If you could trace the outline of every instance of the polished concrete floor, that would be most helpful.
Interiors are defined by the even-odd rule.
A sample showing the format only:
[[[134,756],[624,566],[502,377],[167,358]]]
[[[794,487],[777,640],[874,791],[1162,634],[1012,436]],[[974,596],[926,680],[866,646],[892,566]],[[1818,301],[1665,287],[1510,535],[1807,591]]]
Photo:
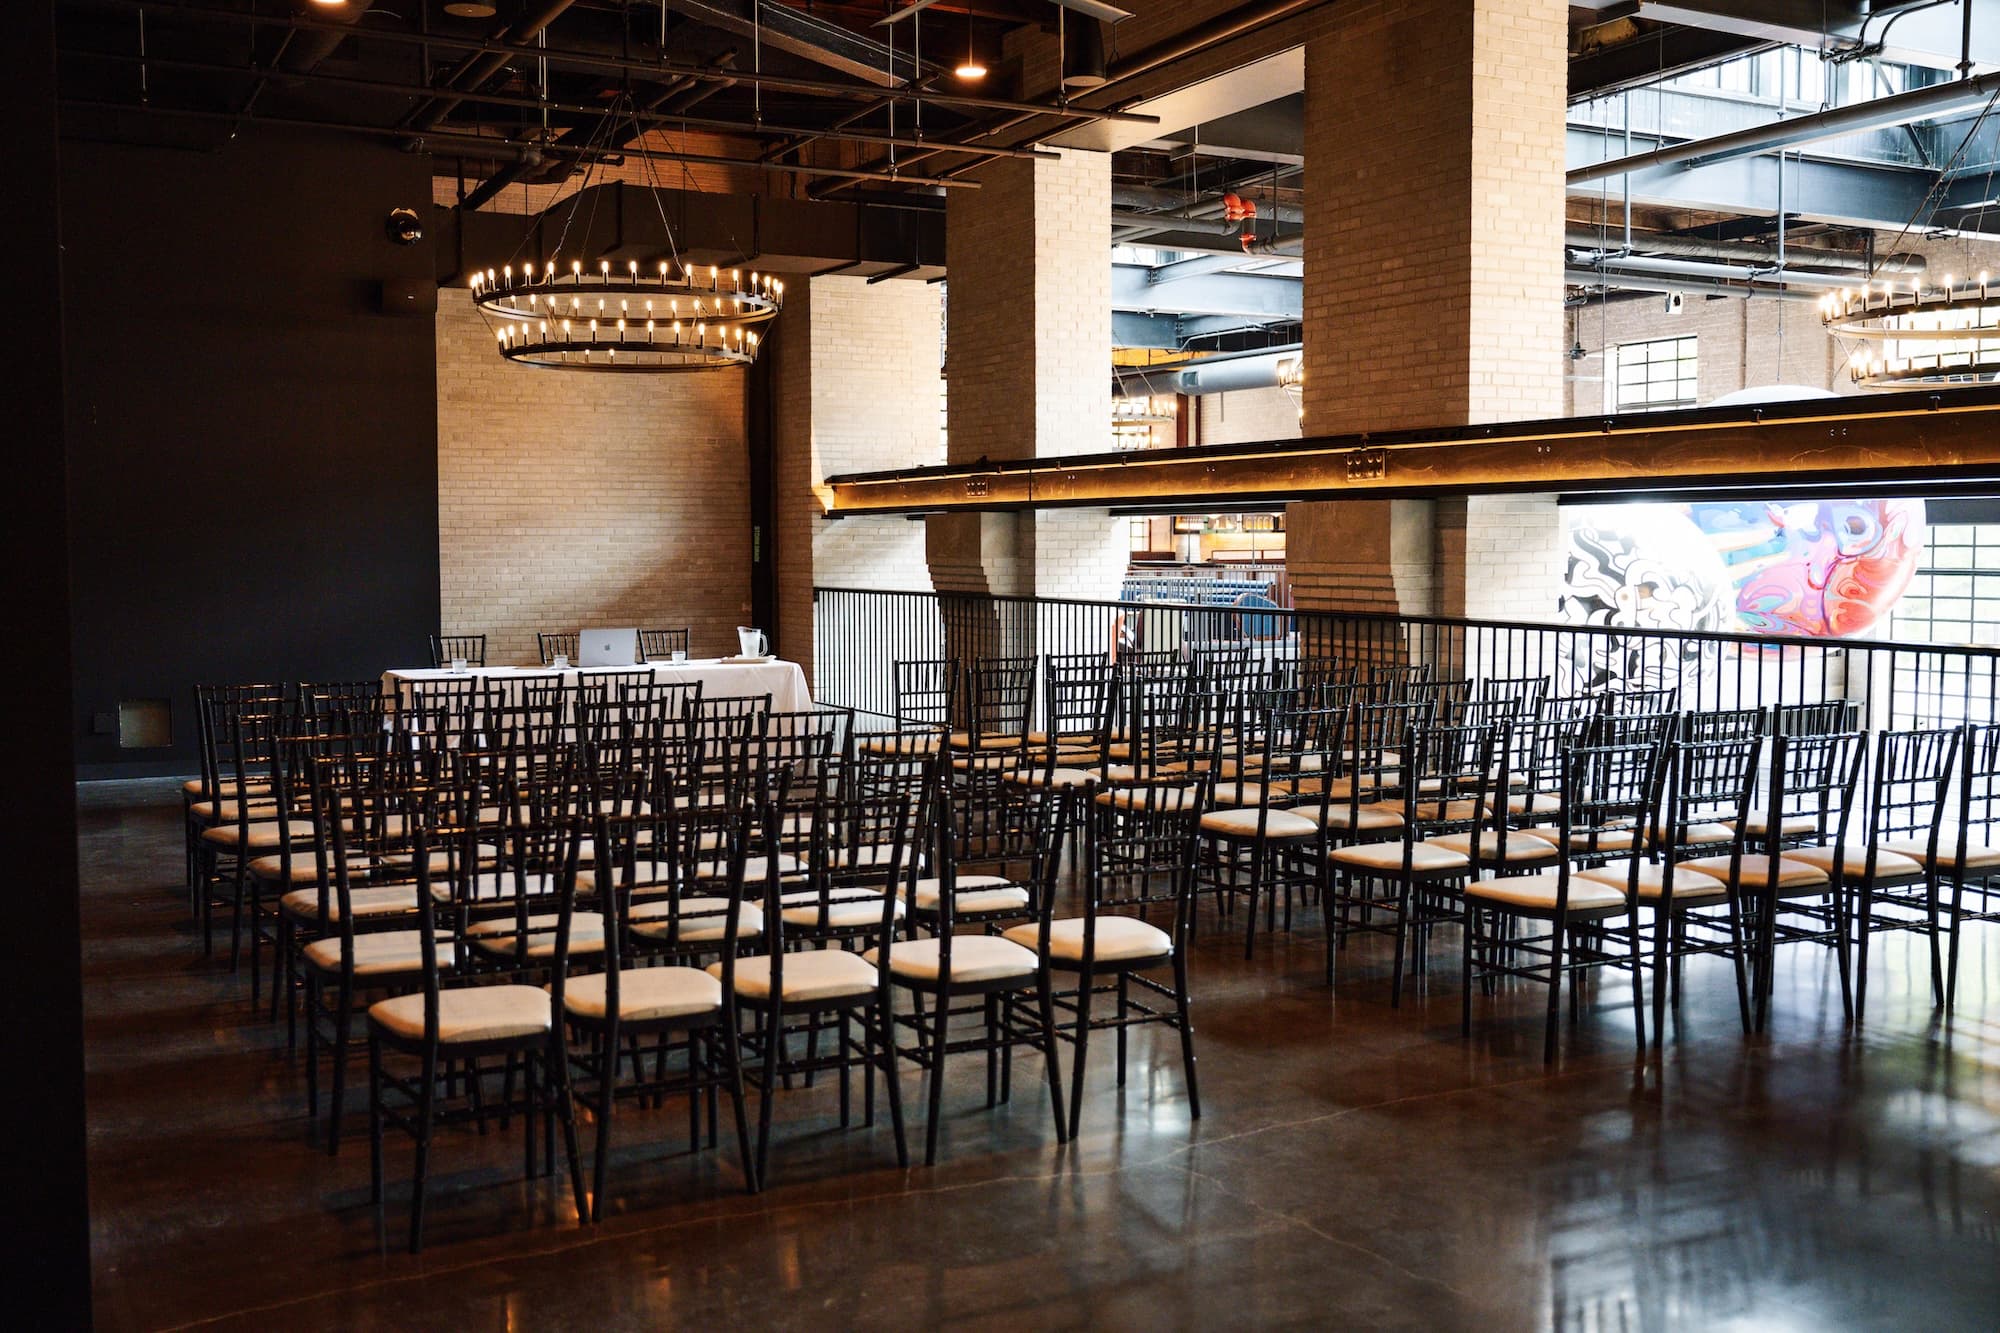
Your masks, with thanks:
[[[1455,966],[1393,1011],[1379,942],[1353,945],[1333,993],[1321,985],[1322,937],[1315,916],[1243,961],[1239,939],[1210,932],[1193,959],[1203,1118],[1191,1122],[1171,1034],[1140,1039],[1127,1088],[1114,1087],[1107,1044],[1094,1048],[1081,1142],[1057,1149],[1042,1086],[1021,1077],[1011,1106],[988,1112],[974,1068],[948,1081],[942,1165],[896,1170],[888,1129],[839,1131],[826,1086],[779,1099],[772,1189],[743,1195],[730,1150],[690,1155],[681,1110],[622,1113],[609,1220],[579,1228],[560,1180],[521,1181],[518,1136],[448,1134],[438,1145],[426,1252],[402,1253],[409,1145],[391,1139],[388,1235],[368,1204],[366,1132],[331,1160],[308,1145],[300,1071],[226,969],[203,959],[179,897],[178,812],[172,784],[95,784],[82,790],[92,1194],[98,1318],[104,1328],[901,1328],[1555,1327],[2000,1329],[2000,929],[1969,935],[1956,1016],[1934,1016],[1915,951],[1899,937],[1878,958],[1865,1032],[1845,1030],[1830,955],[1798,948],[1782,955],[1771,1036],[1742,1038],[1726,964],[1691,964],[1685,1008],[1660,1060],[1634,1062],[1628,984],[1607,978],[1550,1070],[1542,1066],[1539,988],[1480,1005],[1475,1039],[1461,1040]]]

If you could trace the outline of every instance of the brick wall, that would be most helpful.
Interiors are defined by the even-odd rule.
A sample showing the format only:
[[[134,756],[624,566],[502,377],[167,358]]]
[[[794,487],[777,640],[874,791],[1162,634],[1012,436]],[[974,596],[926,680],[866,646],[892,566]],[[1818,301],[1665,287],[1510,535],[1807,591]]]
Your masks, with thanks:
[[[780,633],[784,654],[810,666],[813,654],[813,586],[929,591],[932,585],[924,524],[893,516],[826,520],[813,487],[827,476],[941,462],[938,377],[942,306],[939,288],[915,280],[870,284],[863,278],[816,277],[788,288],[785,339],[773,344],[774,418],[778,452]]]
[[[672,375],[610,375],[535,369],[508,364],[494,351],[494,338],[463,289],[441,290],[436,320],[442,621],[446,631],[486,633],[490,662],[537,661],[535,632],[594,626],[691,627],[697,655],[734,651],[734,628],[748,612],[749,534],[743,372],[734,370]]]
[[[1292,399],[1281,387],[1271,387],[1203,395],[1193,400],[1200,414],[1200,441],[1203,445],[1251,442],[1299,437],[1302,433],[1299,413]]]

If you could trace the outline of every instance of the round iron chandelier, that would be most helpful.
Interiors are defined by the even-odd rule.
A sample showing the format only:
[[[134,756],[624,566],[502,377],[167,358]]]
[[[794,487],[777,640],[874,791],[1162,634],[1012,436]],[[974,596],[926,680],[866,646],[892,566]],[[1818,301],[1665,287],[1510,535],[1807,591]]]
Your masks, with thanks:
[[[752,364],[760,349],[760,329],[781,310],[785,283],[765,272],[697,265],[680,253],[638,113],[628,92],[604,116],[587,148],[600,149],[616,124],[629,124],[630,153],[644,163],[645,183],[664,229],[667,253],[654,264],[630,259],[620,269],[609,260],[565,252],[582,202],[604,157],[596,151],[571,201],[552,251],[545,257],[473,272],[469,282],[474,303],[493,329],[498,353],[514,363],[545,368],[604,372],[647,373],[718,369]],[[539,232],[535,219],[514,254],[527,255]],[[574,249],[588,244],[588,218]]]
[[[512,265],[472,275],[472,298],[494,325],[499,353],[521,364],[568,369],[649,372],[718,368],[754,362],[761,342],[755,326],[774,318],[782,307],[783,283],[766,274],[707,268],[660,259],[656,272],[643,271],[635,259],[621,272],[602,259],[593,272],[573,257],[564,273],[553,258],[538,268],[528,263],[517,273]]]
[[[1834,337],[1860,340],[1864,345],[1849,358],[1849,377],[1855,385],[1865,389],[1901,389],[1931,385],[1963,385],[2000,381],[2000,292],[1989,295],[1988,274],[1963,282],[1949,275],[1926,293],[1921,277],[1904,289],[1885,282],[1826,294],[1820,302],[1823,326]]]

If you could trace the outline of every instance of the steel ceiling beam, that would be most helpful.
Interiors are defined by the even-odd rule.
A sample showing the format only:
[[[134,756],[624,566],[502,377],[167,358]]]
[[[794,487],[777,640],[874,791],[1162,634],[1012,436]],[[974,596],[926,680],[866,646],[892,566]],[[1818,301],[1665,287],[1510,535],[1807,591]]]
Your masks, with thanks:
[[[734,82],[775,92],[856,100],[886,98],[973,110],[1002,111],[1079,122],[1109,119],[1128,123],[1158,125],[1158,117],[1134,113],[926,91],[877,88],[869,85],[741,71],[722,74],[706,66],[675,61],[629,59],[551,47],[523,49],[500,43],[388,28],[358,26],[354,28],[291,14],[273,15],[176,0],[70,0],[79,6],[158,14],[169,17],[224,25],[341,32],[357,40],[454,52],[498,55],[510,58],[530,54],[557,67],[639,77],[659,81],[685,76],[701,82]]]
[[[2000,474],[2000,386],[1611,417],[1599,416],[1426,431],[1340,436],[835,476],[819,489],[826,511],[835,515],[1059,508],[1218,500],[1262,502],[1612,488],[1631,491],[1745,483],[1762,480],[1871,482]]]
[[[924,69],[907,50],[897,49],[834,23],[771,0],[659,0],[668,9],[705,26],[738,36],[885,88],[902,84],[920,76]]]
[[[1165,312],[1181,315],[1222,315],[1249,316],[1262,320],[1301,319],[1303,306],[1301,278],[1266,274],[1222,272],[1205,274],[1172,284],[1170,290],[1161,290],[1150,281],[1152,266],[1133,264],[1112,265],[1112,306],[1114,311]]]

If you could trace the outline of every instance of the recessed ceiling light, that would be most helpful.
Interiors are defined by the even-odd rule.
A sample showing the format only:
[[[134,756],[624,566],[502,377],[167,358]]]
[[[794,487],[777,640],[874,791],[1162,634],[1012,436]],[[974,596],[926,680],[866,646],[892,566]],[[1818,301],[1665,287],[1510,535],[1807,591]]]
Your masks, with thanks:
[[[472,19],[481,19],[494,17],[497,13],[497,5],[479,0],[451,0],[443,6],[445,13],[456,17]]]

